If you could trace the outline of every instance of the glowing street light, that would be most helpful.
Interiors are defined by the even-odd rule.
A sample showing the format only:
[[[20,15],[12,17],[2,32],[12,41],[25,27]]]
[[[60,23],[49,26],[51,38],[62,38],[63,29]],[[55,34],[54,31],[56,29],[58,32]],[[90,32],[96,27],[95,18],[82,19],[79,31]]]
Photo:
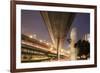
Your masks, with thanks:
[[[53,47],[51,47],[50,50],[51,52],[53,49]]]
[[[64,52],[63,48],[62,50],[61,48],[61,52]]]
[[[49,45],[49,43],[45,43],[48,45]]]
[[[38,40],[41,42],[43,42],[43,40]]]
[[[30,34],[29,38],[33,38],[32,34],[31,36]]]
[[[71,54],[71,53],[68,49],[66,52],[67,54]]]

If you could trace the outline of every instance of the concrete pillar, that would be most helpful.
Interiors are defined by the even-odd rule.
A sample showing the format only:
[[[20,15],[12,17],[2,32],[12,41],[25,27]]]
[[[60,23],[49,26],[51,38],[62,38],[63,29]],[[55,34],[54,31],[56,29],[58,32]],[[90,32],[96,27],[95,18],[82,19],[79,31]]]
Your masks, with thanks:
[[[77,58],[77,50],[74,46],[75,43],[72,41],[70,45],[70,54],[71,52],[70,60],[76,60]]]
[[[74,46],[77,41],[77,29],[75,28],[73,28],[70,35],[71,40],[70,47],[70,54],[71,52],[70,56],[70,60],[76,60],[77,58],[77,50]]]

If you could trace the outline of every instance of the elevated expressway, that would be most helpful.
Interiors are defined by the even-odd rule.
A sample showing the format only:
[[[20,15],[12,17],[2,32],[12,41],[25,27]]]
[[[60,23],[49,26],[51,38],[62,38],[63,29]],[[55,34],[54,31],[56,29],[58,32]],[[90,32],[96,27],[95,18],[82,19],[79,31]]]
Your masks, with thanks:
[[[63,45],[66,38],[67,34],[70,30],[72,22],[75,16],[75,14],[74,13],[60,12],[53,12],[41,11],[40,14],[41,14],[47,28],[51,38],[52,42],[53,45],[47,45],[47,44],[36,39],[30,38],[27,36],[22,34],[22,43],[21,41],[22,47],[21,45],[22,49],[21,47],[22,53],[21,51],[22,55],[21,58],[21,62],[33,62],[48,61],[60,60],[62,59],[67,60],[69,56],[66,50],[61,48],[63,48]]]
[[[48,46],[45,42],[41,42],[37,39],[31,38],[27,36],[22,34],[21,49],[21,55],[22,53],[21,57],[21,61],[22,63],[25,62],[23,63],[27,62],[25,63],[30,62],[35,62],[48,61],[52,61],[57,60],[57,54],[56,47],[55,49],[52,45],[48,44]],[[66,57],[67,60],[67,55],[66,51],[63,50],[63,52],[62,50],[60,55],[62,59]]]

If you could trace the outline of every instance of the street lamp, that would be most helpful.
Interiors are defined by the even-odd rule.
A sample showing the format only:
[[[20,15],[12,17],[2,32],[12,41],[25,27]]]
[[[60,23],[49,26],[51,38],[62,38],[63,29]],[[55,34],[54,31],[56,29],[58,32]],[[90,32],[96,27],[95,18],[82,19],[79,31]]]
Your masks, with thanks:
[[[51,52],[53,49],[53,47],[51,47],[50,50]]]
[[[48,45],[49,45],[49,43],[45,43]]]
[[[43,42],[43,40],[38,40],[41,42]]]
[[[64,52],[63,48],[62,50],[61,48],[61,52]]]
[[[30,34],[29,38],[33,38],[32,34],[31,36]]]

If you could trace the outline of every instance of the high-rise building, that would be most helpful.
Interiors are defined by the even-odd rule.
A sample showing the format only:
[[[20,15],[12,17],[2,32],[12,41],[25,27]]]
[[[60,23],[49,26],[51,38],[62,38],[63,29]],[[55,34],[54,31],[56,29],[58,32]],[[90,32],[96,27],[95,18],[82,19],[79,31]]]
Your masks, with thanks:
[[[82,39],[88,41],[90,41],[90,34],[88,33],[86,34],[84,34]]]

